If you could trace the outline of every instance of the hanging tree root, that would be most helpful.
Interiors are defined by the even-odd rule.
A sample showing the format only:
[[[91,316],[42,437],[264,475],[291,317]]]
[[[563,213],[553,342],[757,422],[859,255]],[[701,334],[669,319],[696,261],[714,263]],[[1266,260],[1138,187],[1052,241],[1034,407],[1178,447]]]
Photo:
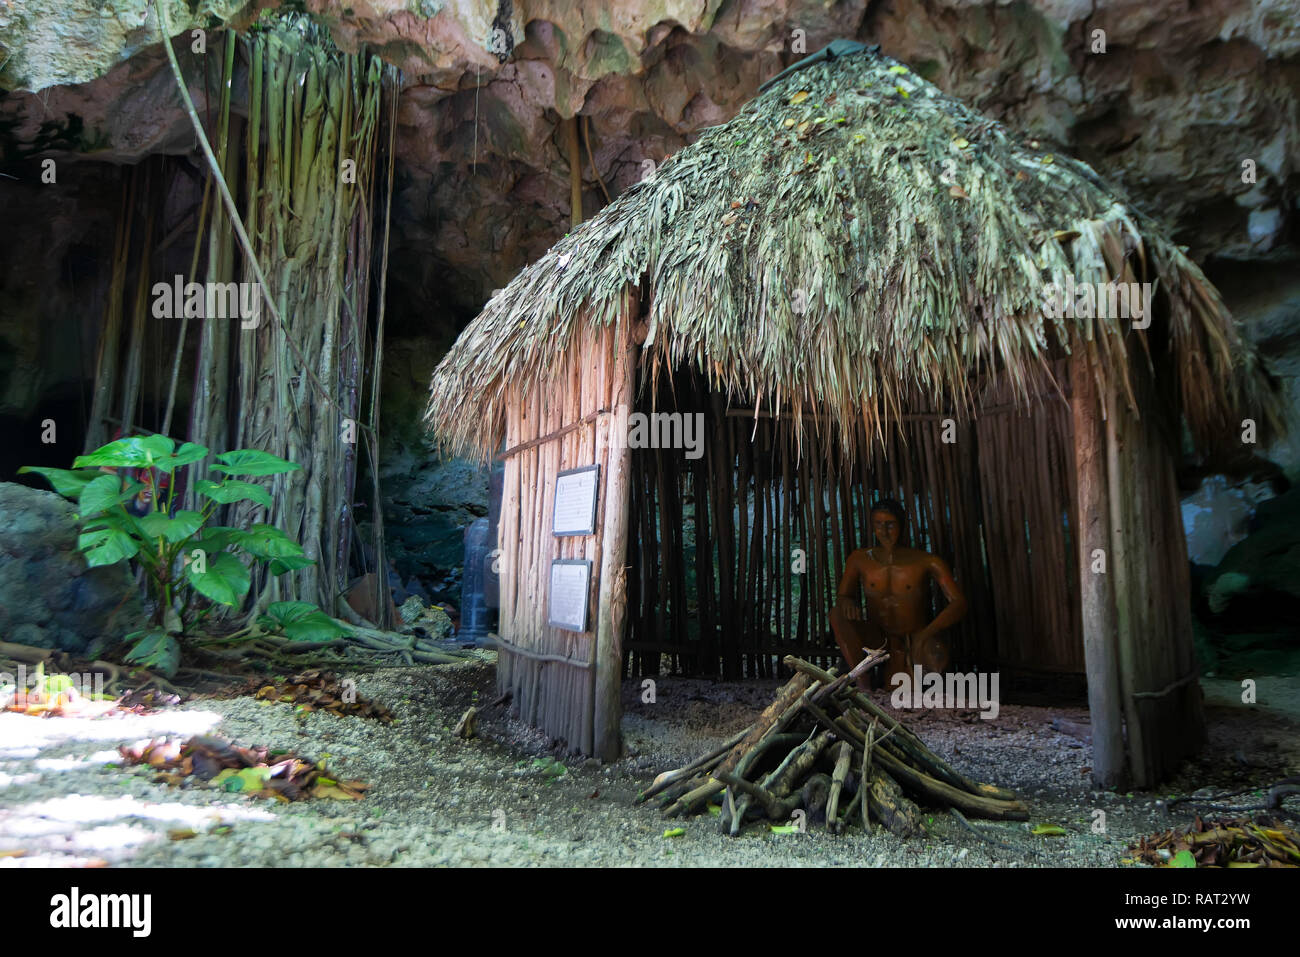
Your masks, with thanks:
[[[970,816],[996,820],[1027,820],[1028,810],[1012,791],[970,780],[925,746],[917,736],[855,688],[853,677],[888,656],[877,652],[846,675],[825,671],[791,656],[784,663],[796,672],[752,725],[716,749],[677,770],[663,773],[638,798],[638,802],[659,794],[665,818],[701,812],[713,798],[721,796],[720,830],[735,837],[747,819],[785,820],[801,808],[810,824],[822,821],[833,833],[874,821],[901,838],[921,831],[922,814],[916,802]]]

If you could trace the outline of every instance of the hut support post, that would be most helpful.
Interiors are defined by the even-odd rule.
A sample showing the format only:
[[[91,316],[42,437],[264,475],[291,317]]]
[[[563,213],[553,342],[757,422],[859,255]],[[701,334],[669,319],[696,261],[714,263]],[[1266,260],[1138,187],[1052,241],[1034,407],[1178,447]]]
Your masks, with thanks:
[[[1134,626],[1133,585],[1125,517],[1123,480],[1128,477],[1124,474],[1123,446],[1128,440],[1128,417],[1121,408],[1121,402],[1112,390],[1107,397],[1107,413],[1105,425],[1110,526],[1110,546],[1107,556],[1107,572],[1112,578],[1122,705],[1126,721],[1130,766],[1134,781],[1141,787],[1149,783],[1148,758],[1136,700],[1133,696],[1137,665],[1136,630]]]
[[[1177,441],[1174,423],[1163,420],[1152,375],[1138,363],[1133,364],[1135,403],[1132,408],[1113,392],[1108,398],[1106,433],[1110,506],[1111,548],[1108,563],[1114,589],[1118,656],[1131,786],[1146,788],[1172,775],[1181,760],[1196,753],[1205,743],[1204,716],[1192,639],[1187,555],[1173,472],[1173,454]]]
[[[1121,786],[1126,771],[1119,675],[1117,660],[1115,599],[1110,575],[1095,570],[1094,552],[1099,549],[1109,555],[1110,509],[1107,473],[1107,445],[1096,383],[1085,352],[1080,348],[1071,360],[1070,373],[1074,460],[1077,482],[1073,529],[1078,557],[1084,651],[1092,729],[1092,780],[1100,787]]]
[[[594,676],[594,756],[603,761],[616,761],[621,756],[621,675],[626,607],[626,555],[630,490],[631,455],[626,438],[634,385],[635,366],[630,331],[630,309],[621,319],[615,332],[615,365],[610,406],[609,446],[600,563],[599,595]]]

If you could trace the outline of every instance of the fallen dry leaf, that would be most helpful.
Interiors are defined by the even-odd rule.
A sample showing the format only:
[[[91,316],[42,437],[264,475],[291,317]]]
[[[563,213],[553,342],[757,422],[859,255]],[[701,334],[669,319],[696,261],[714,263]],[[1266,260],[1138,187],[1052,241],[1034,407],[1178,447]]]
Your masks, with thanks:
[[[192,777],[213,787],[246,795],[288,802],[313,797],[356,800],[363,796],[366,785],[358,781],[340,782],[323,775],[323,767],[283,751],[273,752],[264,747],[244,748],[211,736],[195,736],[185,741],[157,739],[134,746],[120,746],[119,751],[127,765],[146,764],[159,769],[155,782],[178,786]]]
[[[339,800],[359,800],[365,795],[361,793],[367,786],[358,781],[335,781],[328,779],[322,779],[312,788],[311,797]]]
[[[389,709],[355,692],[355,688],[345,688],[336,674],[313,670],[268,684],[262,679],[254,679],[231,690],[226,696],[231,697],[251,694],[258,700],[294,704],[305,713],[324,709],[334,714],[373,718],[386,724],[392,722],[393,716]]]
[[[1190,862],[1180,866],[1213,867],[1300,867],[1300,834],[1283,822],[1242,818],[1218,822],[1208,825],[1198,816],[1190,826],[1145,837],[1130,847],[1138,860],[1164,867],[1177,866],[1174,859]]]

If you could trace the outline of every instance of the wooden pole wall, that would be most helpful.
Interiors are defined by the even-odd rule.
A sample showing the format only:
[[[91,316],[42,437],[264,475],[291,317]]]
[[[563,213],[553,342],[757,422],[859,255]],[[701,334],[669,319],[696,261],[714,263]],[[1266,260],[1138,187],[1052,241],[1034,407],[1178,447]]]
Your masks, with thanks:
[[[513,385],[507,403],[503,499],[499,530],[501,590],[498,691],[512,694],[514,714],[577,753],[615,755],[618,735],[618,658],[623,642],[611,629],[622,628],[623,562],[627,521],[626,408],[633,365],[625,320],[616,329],[593,329],[585,325],[568,353],[557,362],[548,380],[527,391]],[[554,537],[552,527],[557,473],[594,464],[601,466],[594,535]],[[578,559],[592,562],[587,632],[578,633],[547,625],[551,563],[557,559]],[[601,652],[616,655],[612,679],[598,659]]]
[[[902,499],[909,510],[911,542],[946,559],[966,594],[971,611],[951,633],[956,664],[987,670],[1017,662],[1038,670],[1083,674],[1076,547],[1068,517],[1074,502],[1070,407],[1056,391],[1037,403],[1029,414],[1016,414],[1012,395],[989,391],[985,404],[993,409],[976,423],[953,422],[917,397],[880,442],[860,433],[861,452],[850,465],[828,440],[826,428],[807,430],[797,459],[791,418],[732,408],[688,373],[639,398],[638,412],[704,413],[706,443],[700,460],[687,460],[680,450],[650,449],[633,451],[635,513],[628,546],[633,573],[629,674],[659,674],[661,655],[686,673],[715,677],[765,677],[780,673],[779,657],[788,652],[834,665],[839,657],[830,635],[828,615],[847,554],[872,543],[868,509],[882,495]],[[800,574],[790,572],[797,548],[807,565]],[[694,561],[684,560],[694,539]]]

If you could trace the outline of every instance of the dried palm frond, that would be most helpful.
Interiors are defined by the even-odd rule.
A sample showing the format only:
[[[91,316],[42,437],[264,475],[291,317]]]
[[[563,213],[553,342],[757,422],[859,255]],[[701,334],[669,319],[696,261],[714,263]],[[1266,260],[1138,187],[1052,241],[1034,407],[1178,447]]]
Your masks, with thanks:
[[[446,448],[486,458],[501,435],[506,382],[547,383],[582,323],[616,323],[628,288],[646,282],[650,324],[642,359],[652,370],[693,365],[730,397],[795,413],[796,430],[830,428],[850,451],[856,435],[877,433],[901,412],[909,394],[939,397],[963,417],[975,413],[978,399],[971,379],[991,373],[1010,385],[1018,402],[1029,403],[1048,369],[1049,353],[1084,348],[1097,357],[1100,382],[1132,402],[1129,362],[1152,357],[1157,342],[1169,355],[1156,357],[1197,441],[1208,446],[1233,439],[1242,416],[1254,416],[1264,433],[1279,426],[1275,400],[1255,355],[1201,270],[1153,224],[1081,162],[1045,152],[945,94],[889,57],[867,51],[805,68],[778,81],[727,123],[710,129],[520,273],[467,328],[433,374],[426,422]],[[1154,323],[1142,332],[1125,319],[1049,318],[1042,307],[1047,283],[1065,284],[1154,282]]]

